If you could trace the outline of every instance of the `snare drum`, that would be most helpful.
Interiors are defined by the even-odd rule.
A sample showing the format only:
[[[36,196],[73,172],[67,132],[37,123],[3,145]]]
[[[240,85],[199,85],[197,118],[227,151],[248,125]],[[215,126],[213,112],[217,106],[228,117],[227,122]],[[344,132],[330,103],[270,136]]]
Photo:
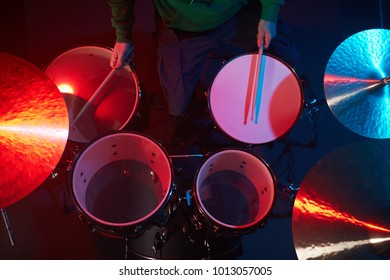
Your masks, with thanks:
[[[195,181],[194,195],[197,210],[193,220],[196,227],[205,228],[211,231],[213,235],[222,236],[233,236],[245,234],[251,232],[264,223],[273,205],[275,193],[276,180],[269,166],[261,159],[252,154],[243,150],[235,149],[230,150],[222,150],[214,154],[204,162],[197,173]]]
[[[86,143],[100,135],[113,130],[120,130],[124,128],[132,118],[136,111],[139,101],[140,89],[137,77],[131,67],[127,65],[115,71],[115,73],[104,87],[99,95],[89,105],[88,110],[84,112],[80,118],[70,127],[69,136],[70,140],[81,143]],[[105,79],[112,69],[110,66],[110,61],[112,50],[104,47],[94,46],[83,46],[69,50],[55,58],[46,68],[44,71],[53,81],[56,84],[63,96],[67,105],[70,121],[72,123]]]
[[[251,110],[248,106],[247,98],[250,91],[254,69],[253,70],[254,62],[259,54],[246,54],[228,61],[220,70],[214,79],[209,91],[208,98],[210,111],[216,125],[226,134],[232,138],[241,142],[251,144],[263,144],[274,140],[286,134],[294,124],[298,118],[303,108],[303,96],[301,84],[292,68],[280,60],[270,55],[262,55],[258,85],[260,93],[258,93],[259,101],[256,105],[258,110],[256,118],[247,117]]]
[[[141,134],[117,131],[98,138],[86,146],[78,155],[72,165],[71,192],[73,200],[84,221],[93,229],[111,237],[137,237],[159,220],[164,218],[164,210],[173,191],[173,179],[172,164],[168,155],[157,142]]]

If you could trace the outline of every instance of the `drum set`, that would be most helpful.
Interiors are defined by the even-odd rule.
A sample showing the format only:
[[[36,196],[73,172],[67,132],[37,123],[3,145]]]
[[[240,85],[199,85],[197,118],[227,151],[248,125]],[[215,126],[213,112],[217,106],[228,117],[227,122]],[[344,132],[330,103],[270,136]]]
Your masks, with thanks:
[[[240,237],[264,226],[273,206],[276,194],[276,179],[268,163],[249,149],[241,148],[221,149],[205,155],[170,155],[158,141],[141,132],[127,130],[126,126],[135,117],[141,98],[141,90],[133,67],[129,66],[114,70],[109,65],[111,49],[98,46],[83,46],[69,50],[55,58],[39,75],[48,85],[56,85],[50,88],[55,94],[41,99],[49,99],[42,110],[52,110],[46,120],[61,123],[56,127],[41,124],[52,134],[47,141],[54,142],[59,129],[62,137],[59,144],[52,149],[51,163],[40,174],[41,181],[21,182],[8,177],[1,185],[0,208],[4,208],[27,194],[26,192],[12,200],[5,194],[10,191],[20,195],[20,186],[30,183],[29,193],[56,168],[65,150],[72,144],[76,149],[71,152],[72,156],[67,162],[68,191],[83,223],[91,230],[112,238],[126,239],[126,249],[144,258],[177,258],[177,253],[183,248],[198,248],[199,253],[189,253],[195,258],[219,258],[229,250],[238,246]],[[303,108],[302,86],[294,70],[282,61],[270,55],[257,53],[239,56],[229,61],[221,68],[208,92],[209,109],[216,126],[228,136],[245,144],[254,145],[268,143],[285,135],[297,120]],[[190,159],[195,159],[200,165],[188,174],[193,184],[180,184],[176,177]],[[8,145],[3,122],[8,115],[1,113],[1,141],[2,149]],[[31,95],[12,101],[19,106],[28,98],[35,100],[41,98]],[[19,59],[2,55],[0,60],[8,60],[12,63],[19,63]],[[33,135],[18,134],[20,142],[25,139],[33,141]],[[21,68],[32,68],[28,62],[22,62]],[[46,105],[55,103],[60,113]],[[23,111],[13,119],[22,121]],[[18,127],[9,125],[10,130]],[[38,112],[31,117],[38,118]],[[40,91],[46,95],[48,90]],[[2,90],[4,96],[8,92]],[[23,167],[30,170],[30,166]]]
[[[358,142],[348,143],[329,153],[317,162],[306,175],[295,198],[292,219],[293,238],[298,259],[330,259],[334,260],[345,259],[389,259],[390,248],[389,244],[390,236],[388,171],[390,160],[388,148],[390,135],[389,94],[390,52],[390,29],[376,28],[357,32],[344,40],[333,52],[328,62],[324,77],[324,87],[327,104],[336,119],[350,131],[361,137]],[[352,55],[352,59],[344,59]]]

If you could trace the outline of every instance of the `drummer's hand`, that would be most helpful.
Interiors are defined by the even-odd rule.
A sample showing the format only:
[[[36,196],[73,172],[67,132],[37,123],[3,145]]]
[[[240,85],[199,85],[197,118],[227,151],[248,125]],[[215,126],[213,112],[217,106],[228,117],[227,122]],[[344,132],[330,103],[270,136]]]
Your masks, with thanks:
[[[272,39],[276,36],[277,31],[276,30],[276,23],[274,22],[263,20],[261,19],[259,22],[258,27],[257,44],[259,48],[264,47],[265,49],[269,47]]]
[[[133,47],[132,43],[122,42],[116,42],[111,56],[110,65],[113,68],[119,68],[127,64],[129,64],[133,57]]]

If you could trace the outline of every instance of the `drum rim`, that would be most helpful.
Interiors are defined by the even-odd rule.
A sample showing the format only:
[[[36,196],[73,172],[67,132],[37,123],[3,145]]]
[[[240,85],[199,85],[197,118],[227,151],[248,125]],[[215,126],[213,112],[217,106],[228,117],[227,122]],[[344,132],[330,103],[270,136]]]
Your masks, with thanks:
[[[51,56],[51,58],[47,64],[43,66],[42,70],[43,70],[44,73],[46,69],[57,59],[63,55],[77,49],[90,48],[96,48],[113,51],[113,48],[107,46],[103,44],[93,44],[95,45],[90,44],[86,45],[81,44],[79,45],[74,45],[73,47],[65,48],[63,52],[60,52],[56,55]]]
[[[250,151],[243,148],[223,148],[214,152],[204,159],[196,172],[194,179],[194,195],[193,195],[196,205],[196,210],[200,212],[203,217],[211,220],[218,226],[225,229],[242,231],[249,230],[257,226],[260,226],[269,216],[275,202],[277,182],[276,181],[276,177],[269,165],[264,159]],[[268,171],[272,181],[272,201],[270,205],[268,210],[261,220],[256,219],[256,221],[243,225],[230,225],[222,222],[209,215],[209,212],[203,207],[203,204],[200,200],[198,196],[198,181],[199,173],[201,169],[209,159],[216,155],[226,151],[237,151],[246,153],[261,162]]]
[[[68,176],[68,188],[71,194],[71,198],[79,213],[85,216],[89,220],[100,225],[106,226],[117,227],[128,227],[142,225],[148,221],[154,218],[157,213],[161,210],[168,204],[174,190],[173,175],[173,164],[171,158],[166,150],[159,142],[154,139],[143,133],[127,130],[122,130],[120,131],[110,131],[96,137],[85,145],[82,148],[75,157],[71,164],[70,171],[70,176]],[[128,222],[122,223],[116,223],[105,221],[94,216],[88,211],[82,207],[80,203],[76,197],[74,190],[73,181],[74,176],[75,168],[80,158],[89,147],[93,144],[105,137],[117,134],[130,134],[145,138],[149,140],[155,144],[161,151],[165,155],[167,162],[169,166],[170,174],[169,179],[168,190],[164,197],[154,209],[149,213],[143,217],[135,221]]]
[[[66,54],[69,54],[79,49],[96,49],[113,52],[113,48],[107,46],[102,44],[98,44],[92,45],[78,45],[66,49],[62,52],[52,57],[46,65],[42,68],[44,73],[51,79],[46,73],[47,68],[55,61]],[[138,77],[135,71],[135,67],[129,64],[129,68],[132,78],[133,76],[135,87],[135,96],[134,105],[131,112],[126,121],[116,130],[123,130],[128,124],[132,119],[136,113],[137,110],[140,105],[140,101],[141,87]],[[84,141],[79,141],[72,139],[68,135],[68,139],[76,143],[81,143],[88,144],[92,142],[97,137]]]
[[[304,99],[303,86],[295,69],[283,60],[274,55],[267,53],[263,53],[263,56],[267,56],[270,58],[280,62],[290,70],[297,81],[299,86],[299,90],[301,98],[300,107],[296,118],[289,129],[284,133],[277,138],[269,141],[261,142],[257,142],[243,141],[242,139],[238,139],[232,136],[231,134],[224,130],[213,114],[213,111],[211,107],[211,89],[214,83],[217,76],[222,70],[225,67],[231,62],[242,57],[257,54],[256,52],[248,52],[250,53],[245,53],[234,57],[228,60],[222,65],[218,71],[214,76],[212,81],[207,91],[207,103],[210,113],[210,115],[214,123],[223,133],[231,139],[247,144],[264,144],[272,142],[278,139],[283,137],[289,133],[298,121],[299,117],[302,113],[305,103]]]

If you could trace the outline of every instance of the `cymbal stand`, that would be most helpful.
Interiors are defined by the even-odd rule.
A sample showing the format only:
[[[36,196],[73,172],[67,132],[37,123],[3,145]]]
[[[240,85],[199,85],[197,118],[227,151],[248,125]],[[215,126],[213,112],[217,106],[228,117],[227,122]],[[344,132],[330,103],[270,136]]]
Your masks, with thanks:
[[[380,24],[380,28],[383,29],[384,29],[383,13],[383,0],[379,0],[379,10]]]
[[[279,183],[280,191],[288,195],[289,197],[294,198],[296,193],[299,189],[300,185],[295,185],[295,181],[293,169],[294,163],[294,156],[292,151],[292,147],[314,148],[317,144],[318,136],[318,112],[320,111],[320,107],[327,102],[323,99],[319,100],[316,95],[307,76],[303,74],[300,79],[304,92],[304,107],[300,119],[304,118],[308,120],[311,126],[312,136],[307,142],[301,142],[291,139],[289,132],[279,140],[283,142],[285,146],[280,155],[272,164],[273,168],[281,163],[281,159],[286,157],[287,167],[283,174],[288,174],[287,175],[287,182]],[[387,82],[384,78],[383,83]]]
[[[15,246],[15,243],[13,238],[12,231],[8,217],[6,210],[2,208],[1,211],[6,227],[10,241],[10,242],[12,246]]]

